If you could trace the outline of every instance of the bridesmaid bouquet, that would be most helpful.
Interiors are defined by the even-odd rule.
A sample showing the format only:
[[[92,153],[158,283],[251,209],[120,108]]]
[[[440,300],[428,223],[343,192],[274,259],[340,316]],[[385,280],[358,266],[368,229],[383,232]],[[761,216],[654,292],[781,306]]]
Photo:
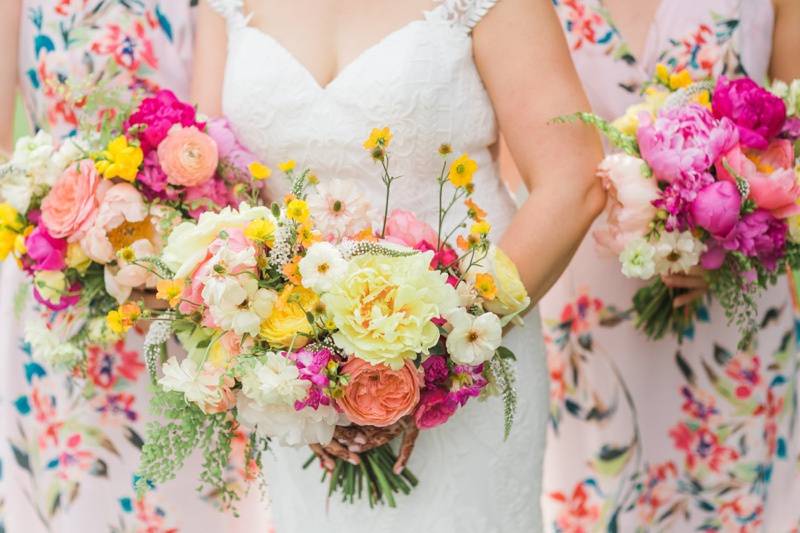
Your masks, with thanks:
[[[47,313],[26,325],[26,337],[35,358],[69,371],[83,362],[89,345],[103,345],[118,340],[126,322],[140,313],[141,305],[132,300],[133,290],[154,288],[157,280],[146,259],[158,254],[172,229],[184,220],[198,218],[203,212],[238,202],[238,197],[249,193],[247,164],[256,161],[239,146],[224,121],[203,121],[192,106],[178,100],[170,91],[160,91],[131,107],[130,96],[119,98],[110,90],[99,87],[79,105],[88,118],[81,123],[80,134],[59,144],[44,132],[20,139],[10,160],[0,167],[0,261],[12,255],[32,281],[32,295]],[[107,313],[121,304],[125,311],[106,321]],[[99,124],[95,109],[116,109],[105,114]]]
[[[595,233],[596,241],[618,255],[624,276],[652,281],[634,295],[635,324],[654,340],[670,332],[680,337],[690,330],[702,305],[696,301],[681,309],[672,304],[687,289],[670,289],[660,280],[663,275],[703,272],[712,297],[719,301],[729,318],[742,332],[742,347],[748,344],[756,328],[757,298],[766,287],[775,283],[780,273],[800,265],[800,173],[798,158],[800,151],[800,80],[790,85],[778,83],[769,91],[748,78],[693,82],[686,71],[670,74],[662,64],[653,83],[645,91],[645,100],[629,109],[625,116],[610,124],[592,114],[580,114],[576,117],[599,128],[621,152],[607,156],[598,170],[612,198],[606,227]]]
[[[409,493],[418,480],[400,461],[389,441],[404,434],[400,455],[409,453],[418,432],[442,425],[469,400],[501,393],[506,403],[505,430],[510,431],[516,401],[511,352],[502,346],[502,328],[527,308],[530,301],[511,260],[487,240],[490,227],[481,208],[472,200],[472,175],[478,166],[466,154],[448,163],[449,146],[439,149],[445,160],[437,181],[440,219],[436,230],[406,210],[389,211],[390,186],[397,178],[389,173],[390,130],[374,130],[364,146],[380,167],[387,194],[381,218],[353,184],[343,180],[320,182],[310,171],[297,171],[293,160],[280,164],[292,192],[270,207],[247,204],[206,213],[173,229],[157,263],[159,296],[167,300],[169,310],[149,313],[155,333],[144,349],[147,365],[159,389],[153,406],[170,421],[149,428],[142,456],[139,489],[171,479],[194,447],[202,447],[206,469],[201,480],[231,499],[237,498],[225,486],[220,473],[227,460],[234,430],[240,426],[251,431],[249,462],[254,472],[260,468],[260,457],[270,441],[289,446],[310,445],[322,458],[330,493],[340,492],[344,501],[353,502],[356,497],[395,506],[395,493]],[[379,434],[377,446],[361,452],[356,464],[333,457],[358,433]],[[162,360],[163,343],[175,332],[187,354]],[[452,229],[444,226],[454,204],[465,202],[464,217]]]

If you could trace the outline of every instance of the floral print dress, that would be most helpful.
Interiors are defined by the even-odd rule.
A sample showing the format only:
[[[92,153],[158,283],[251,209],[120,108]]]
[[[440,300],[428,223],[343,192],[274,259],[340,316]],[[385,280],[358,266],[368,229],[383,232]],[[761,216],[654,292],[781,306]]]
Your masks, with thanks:
[[[551,401],[543,501],[546,531],[573,533],[597,531],[789,532],[797,529],[800,511],[794,503],[800,494],[796,390],[798,359],[792,292],[786,277],[760,301],[760,329],[755,349],[746,353],[737,351],[737,331],[727,326],[723,311],[713,304],[702,310],[702,320],[681,344],[674,338],[652,343],[634,329],[628,307],[640,283],[622,277],[617,259],[600,251],[589,235],[559,282],[540,303],[551,381]],[[609,120],[617,117],[638,100],[640,87],[651,77],[657,63],[690,71],[694,77],[746,74],[760,81],[765,79],[770,57],[774,13],[770,0],[662,0],[642,57],[635,57],[600,0],[553,0],[578,70],[595,111]]]
[[[214,494],[200,494],[195,490],[200,460],[196,457],[180,478],[138,499],[134,491],[134,478],[148,414],[149,377],[141,356],[142,332],[133,332],[126,341],[104,349],[92,348],[87,355],[87,380],[74,381],[35,362],[21,335],[28,315],[37,311],[21,296],[30,292],[15,264],[5,263],[0,284],[0,374],[0,532],[122,532],[269,531],[269,512],[256,490],[239,503],[240,518],[218,511]],[[186,98],[188,91],[192,41],[191,0],[23,0],[19,65],[21,90],[33,128],[47,130],[57,137],[67,137],[77,129],[77,94],[106,79],[121,90],[166,87]],[[243,486],[242,477],[251,474],[242,463],[229,466],[230,482]],[[244,458],[245,436],[234,442]],[[98,114],[115,112],[99,106]]]

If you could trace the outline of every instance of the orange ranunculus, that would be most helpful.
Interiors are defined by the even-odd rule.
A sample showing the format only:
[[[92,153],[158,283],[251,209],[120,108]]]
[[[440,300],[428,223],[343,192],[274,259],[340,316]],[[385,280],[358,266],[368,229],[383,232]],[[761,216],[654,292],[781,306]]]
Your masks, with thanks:
[[[356,424],[383,427],[390,426],[413,411],[419,401],[421,384],[420,374],[412,362],[408,361],[398,370],[392,370],[389,366],[382,364],[373,365],[357,357],[352,357],[342,368],[342,373],[348,376],[349,380],[342,397],[338,403],[350,421]]]

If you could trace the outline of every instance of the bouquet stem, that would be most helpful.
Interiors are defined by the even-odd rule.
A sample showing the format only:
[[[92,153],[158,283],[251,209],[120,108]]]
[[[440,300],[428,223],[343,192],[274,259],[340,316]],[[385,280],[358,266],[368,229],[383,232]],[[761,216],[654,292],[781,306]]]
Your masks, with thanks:
[[[397,458],[389,443],[359,454],[361,461],[359,465],[354,465],[342,459],[338,459],[332,473],[325,472],[322,478],[323,482],[327,479],[329,486],[329,497],[341,492],[343,502],[353,503],[356,499],[361,500],[365,491],[367,496],[370,507],[383,503],[391,507],[396,507],[395,493],[409,494],[418,483],[417,478],[406,468],[398,476],[393,469]],[[316,456],[312,456],[302,467],[306,468],[315,461]]]
[[[695,322],[701,303],[697,301],[692,302],[680,308],[675,308],[673,304],[675,298],[689,291],[685,289],[670,289],[659,278],[648,286],[641,289],[635,294],[633,309],[636,314],[635,327],[645,333],[650,340],[657,340],[662,339],[667,332],[671,332],[677,336],[680,341]]]

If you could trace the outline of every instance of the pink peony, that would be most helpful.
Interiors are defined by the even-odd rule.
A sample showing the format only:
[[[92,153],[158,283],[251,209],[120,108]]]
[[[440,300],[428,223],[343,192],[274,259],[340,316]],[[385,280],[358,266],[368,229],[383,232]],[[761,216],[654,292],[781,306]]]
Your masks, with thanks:
[[[219,157],[224,166],[233,166],[236,171],[245,176],[250,177],[248,166],[252,163],[258,161],[258,158],[238,141],[227,120],[223,118],[217,118],[209,122],[207,126],[207,132],[214,140],[217,144],[219,153]]]
[[[395,209],[390,214],[387,220],[385,235],[386,240],[413,248],[417,247],[423,240],[435,246],[438,239],[436,231],[426,223],[418,219],[414,213],[401,209]]]
[[[61,270],[65,268],[65,259],[67,248],[67,242],[62,239],[57,239],[50,235],[44,227],[39,226],[26,238],[25,243],[27,250],[27,255],[32,261],[31,270]]]
[[[232,198],[229,190],[223,181],[217,178],[213,178],[200,185],[188,188],[185,191],[183,203],[189,207],[188,211],[190,216],[196,219],[203,213],[210,210],[218,211],[224,207],[235,204]]]
[[[213,139],[193,126],[188,127],[174,126],[159,146],[158,151],[159,162],[170,184],[188,187],[198,186],[211,179],[216,171],[219,161],[217,146]]]
[[[719,80],[713,94],[712,101],[714,116],[721,119],[727,118],[733,121],[739,130],[741,144],[747,147],[759,149],[765,149],[770,141],[780,133],[786,120],[786,105],[782,99],[756,84],[752,79],[746,78],[731,80],[723,76]]]
[[[599,174],[609,194],[610,204],[607,222],[604,227],[594,232],[594,237],[600,245],[618,255],[629,242],[645,235],[649,230],[649,226],[657,214],[657,210],[653,203],[660,195],[656,179],[645,177],[642,173],[645,163],[640,159],[624,154],[615,154],[604,158],[599,167]]]
[[[443,424],[455,413],[459,405],[458,401],[450,394],[446,390],[436,387],[424,389],[421,395],[419,405],[414,415],[415,423],[419,429],[430,429]]]
[[[778,139],[769,144],[765,151],[744,150],[737,146],[726,154],[723,159],[736,175],[745,179],[750,184],[750,196],[759,208],[767,210],[780,219],[800,213],[800,206],[796,203],[800,196],[800,185],[794,166],[794,151],[791,141],[784,139]],[[722,179],[735,182],[735,178],[729,173],[722,161],[717,164],[718,175]]]
[[[125,125],[126,130],[135,125],[145,126],[139,137],[143,151],[147,154],[156,149],[165,138],[172,127],[177,124],[186,127],[195,126],[202,129],[205,124],[197,122],[195,109],[190,105],[180,101],[170,90],[160,90],[152,97],[144,99],[136,111],[130,117]]]
[[[166,174],[161,167],[158,158],[157,152],[153,151],[148,154],[144,159],[142,168],[137,177],[137,181],[144,196],[150,200],[157,199],[176,200],[179,196],[179,191],[168,184]]]
[[[727,181],[717,181],[705,187],[699,191],[696,198],[691,205],[691,212],[694,224],[703,228],[717,238],[726,238],[735,227],[739,219],[742,200],[736,185]]]
[[[644,114],[637,135],[643,159],[649,164],[658,179],[670,182],[675,181],[682,176],[703,174],[710,169],[720,156],[735,146],[738,140],[738,135],[735,125],[727,118],[717,120],[705,107],[695,104],[663,110],[655,120]]]
[[[57,179],[49,193],[44,199],[41,206],[41,220],[50,235],[56,238],[67,238],[71,242],[78,240],[83,237],[88,227],[93,221],[100,203],[106,191],[111,187],[111,183],[101,178],[97,171],[93,162],[88,160],[83,160],[68,167],[62,175]]]

